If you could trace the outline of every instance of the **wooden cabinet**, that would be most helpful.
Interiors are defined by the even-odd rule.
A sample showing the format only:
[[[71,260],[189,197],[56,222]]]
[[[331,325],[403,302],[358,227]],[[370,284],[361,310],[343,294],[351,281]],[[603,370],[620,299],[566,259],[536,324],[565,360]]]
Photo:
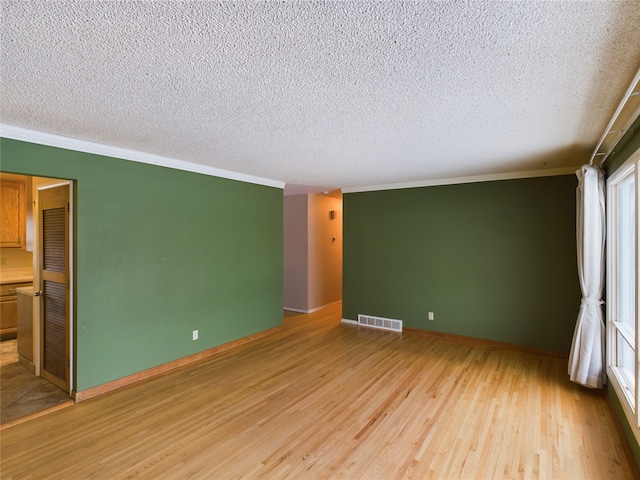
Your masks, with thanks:
[[[26,244],[26,225],[27,215],[26,181],[22,179],[7,179],[5,176],[0,182],[0,248],[24,248]]]
[[[17,332],[17,294],[16,289],[22,287],[27,287],[33,284],[30,282],[23,282],[19,283],[8,283],[0,285],[0,336],[2,340],[12,338],[16,338]]]

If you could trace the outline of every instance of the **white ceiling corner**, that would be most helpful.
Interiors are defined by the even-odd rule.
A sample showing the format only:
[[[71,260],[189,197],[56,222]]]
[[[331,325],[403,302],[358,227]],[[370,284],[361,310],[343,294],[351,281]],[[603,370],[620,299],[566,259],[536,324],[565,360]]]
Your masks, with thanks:
[[[409,182],[436,182],[442,179],[570,168],[586,162],[640,65],[640,1],[524,1],[324,2],[320,1],[246,2],[203,1],[109,2],[31,2],[2,0],[0,121],[4,124],[208,168],[285,183],[357,189],[366,185],[393,185]]]

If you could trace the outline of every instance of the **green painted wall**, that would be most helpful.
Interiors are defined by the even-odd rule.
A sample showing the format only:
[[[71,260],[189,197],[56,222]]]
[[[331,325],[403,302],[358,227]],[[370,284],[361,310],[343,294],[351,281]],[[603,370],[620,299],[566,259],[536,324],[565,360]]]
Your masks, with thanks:
[[[75,382],[79,391],[282,324],[283,244],[283,195],[280,189],[1,138],[0,143],[0,169],[10,172],[75,180],[76,209],[75,328],[76,337]],[[194,342],[191,337],[194,329],[199,329],[200,340]]]
[[[632,154],[640,148],[640,118],[638,118],[628,133],[614,150],[615,154],[610,157],[605,164],[605,168],[609,176],[613,174]],[[609,382],[607,389],[608,393],[612,399],[616,414],[622,426],[626,437],[629,444],[637,466],[640,468],[640,447],[633,433],[625,415],[615,391]]]
[[[343,318],[356,320],[358,312],[403,320],[405,326],[569,352],[581,297],[576,265],[575,212],[575,189],[578,181],[574,175],[344,194],[344,249]],[[427,311],[435,311],[435,321],[427,321]]]

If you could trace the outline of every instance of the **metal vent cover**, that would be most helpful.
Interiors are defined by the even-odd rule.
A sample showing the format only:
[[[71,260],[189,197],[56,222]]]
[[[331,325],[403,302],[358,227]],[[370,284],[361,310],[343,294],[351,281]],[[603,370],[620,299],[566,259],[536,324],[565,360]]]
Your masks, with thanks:
[[[384,318],[385,317],[379,317],[361,314],[358,314],[358,325],[363,326],[398,332],[402,332],[402,328],[403,324],[401,320]]]

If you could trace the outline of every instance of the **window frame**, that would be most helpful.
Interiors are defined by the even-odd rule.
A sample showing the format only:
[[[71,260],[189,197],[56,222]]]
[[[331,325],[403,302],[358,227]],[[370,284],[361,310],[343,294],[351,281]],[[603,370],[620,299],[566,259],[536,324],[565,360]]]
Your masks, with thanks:
[[[606,360],[607,370],[607,376],[618,398],[636,439],[640,443],[640,322],[639,315],[640,311],[639,258],[639,248],[640,198],[639,190],[640,166],[640,149],[638,149],[607,179],[607,266],[606,270],[607,290],[606,326],[607,338]],[[634,178],[635,205],[633,245],[635,249],[634,270],[635,287],[633,293],[635,300],[635,305],[633,323],[636,332],[629,332],[629,326],[618,321],[618,311],[617,299],[619,290],[618,265],[618,247],[617,236],[619,231],[617,195],[618,190],[630,178]],[[625,337],[628,343],[632,339],[635,356],[634,388],[632,393],[628,387],[628,383],[621,368],[617,367],[617,352],[618,333]]]

